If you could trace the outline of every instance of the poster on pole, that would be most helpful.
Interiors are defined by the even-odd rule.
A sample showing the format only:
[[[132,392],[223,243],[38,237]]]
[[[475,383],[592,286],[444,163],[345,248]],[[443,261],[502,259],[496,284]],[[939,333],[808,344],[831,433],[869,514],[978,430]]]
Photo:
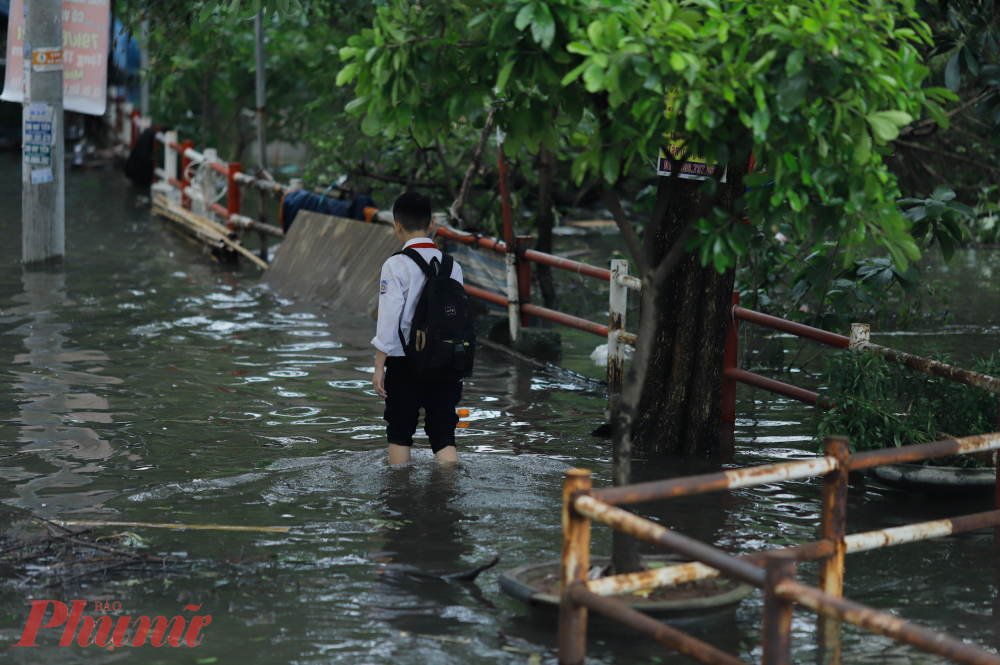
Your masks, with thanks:
[[[672,165],[667,153],[675,159],[685,157],[684,139],[675,131],[664,136],[667,141],[666,153],[661,147],[657,161],[657,176],[672,176]],[[717,166],[708,164],[705,157],[694,155],[686,155],[687,161],[682,167],[678,177],[683,179],[704,180],[714,177]],[[666,102],[665,116],[669,118],[677,114],[677,108],[679,104],[678,91],[675,87],[668,91]],[[726,183],[726,174],[724,171],[720,182]]]
[[[60,67],[63,71],[64,109],[91,115],[103,115],[106,108],[110,10],[109,0],[65,0],[62,4],[62,46]],[[24,103],[26,79],[24,31],[24,0],[10,0],[10,6],[4,86],[0,100]],[[53,54],[45,58],[46,62],[35,62],[35,71],[44,71],[38,66],[53,68],[57,66]]]

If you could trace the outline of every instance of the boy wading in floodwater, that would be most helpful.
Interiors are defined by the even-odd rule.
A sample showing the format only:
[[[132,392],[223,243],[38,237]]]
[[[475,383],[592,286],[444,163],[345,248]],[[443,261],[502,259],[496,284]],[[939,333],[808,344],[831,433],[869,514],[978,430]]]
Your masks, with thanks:
[[[400,196],[393,205],[394,224],[397,236],[403,243],[403,250],[389,258],[382,267],[376,336],[371,340],[377,351],[373,384],[377,394],[385,399],[386,432],[389,445],[389,463],[395,465],[409,461],[420,408],[424,408],[424,429],[436,458],[443,462],[456,462],[455,429],[458,422],[456,407],[461,397],[464,379],[471,375],[474,360],[475,338],[460,266],[451,257],[439,251],[429,237],[433,229],[430,200],[418,193],[408,192]]]

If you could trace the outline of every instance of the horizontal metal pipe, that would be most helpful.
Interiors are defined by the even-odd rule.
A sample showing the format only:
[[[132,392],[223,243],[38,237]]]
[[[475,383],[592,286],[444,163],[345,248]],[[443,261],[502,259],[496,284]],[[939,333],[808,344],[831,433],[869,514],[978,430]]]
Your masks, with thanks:
[[[492,250],[500,254],[506,254],[506,243],[497,239],[478,236],[468,233],[459,232],[454,230],[438,226],[435,231],[435,235],[467,244],[476,245],[482,248]]]
[[[640,278],[636,276],[624,274],[618,274],[615,279],[617,283],[629,289],[641,291],[642,287],[642,283]]]
[[[961,517],[926,522],[849,535],[845,537],[845,546],[847,554],[946,536],[963,532],[992,527],[1000,525],[1000,509]]]
[[[523,303],[520,308],[521,312],[543,319],[555,322],[599,336],[607,339],[609,332],[609,326],[600,324],[584,319],[539,306],[527,303]]]
[[[508,299],[503,296],[484,289],[467,284],[464,285],[466,291],[470,296],[504,307],[508,307]]]
[[[234,214],[229,217],[229,222],[239,227],[260,232],[274,237],[283,238],[285,237],[284,231],[279,227],[264,223],[243,215],[238,214]]]
[[[581,583],[577,582],[569,587],[568,594],[573,601],[595,612],[619,623],[682,654],[707,665],[745,665],[741,660],[702,641],[626,606],[619,602],[593,594]]]
[[[775,587],[775,594],[783,599],[795,602],[820,614],[837,616],[845,622],[911,645],[925,651],[936,654],[965,665],[1000,665],[1000,657],[942,633],[928,629],[886,613],[880,612],[870,607],[847,599],[834,597],[799,582],[789,580],[778,583]]]
[[[204,161],[205,158],[203,154],[197,151],[192,148],[188,148],[183,151],[183,155],[191,161],[195,162],[199,162]]]
[[[166,170],[160,167],[154,167],[154,175],[161,180],[166,180],[167,176]]]
[[[211,168],[222,175],[227,176],[229,175],[229,170],[227,165],[217,162],[211,162],[210,165]]]
[[[769,483],[824,475],[838,467],[834,457],[820,457],[811,459],[768,465],[755,466],[665,480],[633,484],[596,490],[593,494],[596,499],[614,505],[623,505],[731,489],[750,487]]]
[[[854,350],[877,353],[892,362],[900,362],[914,370],[995,393],[1000,394],[1000,379],[990,376],[953,366],[930,359],[866,342],[854,346]]]
[[[733,315],[736,319],[745,321],[804,338],[839,348],[848,348],[850,338],[840,335],[758,312],[753,310],[746,309],[739,306],[733,306]]]
[[[699,562],[692,562],[666,566],[634,573],[615,575],[587,581],[587,587],[592,593],[602,596],[613,596],[642,590],[675,586],[679,584],[718,577],[719,571]]]
[[[1000,449],[1000,432],[996,432],[959,438],[955,438],[915,445],[870,451],[854,454],[850,457],[849,470],[858,470],[890,464],[917,462],[939,457],[983,451]]]
[[[550,309],[524,303],[521,307],[522,312],[587,332],[607,338],[608,334],[608,327],[577,317],[561,313]],[[466,284],[465,289],[469,295],[503,307],[508,307],[508,299],[503,296],[481,288]]]
[[[764,571],[752,563],[730,555],[719,549],[673,531],[656,523],[600,501],[589,495],[579,495],[573,501],[573,506],[576,511],[592,520],[606,525],[643,541],[680,554],[719,570],[728,577],[738,579],[760,587],[764,582]]]
[[[167,147],[177,151],[183,151],[183,147],[181,144],[174,142],[171,141],[166,143]]]
[[[283,196],[289,186],[275,181],[257,178],[250,174],[242,172],[234,175],[234,181],[243,185],[248,185],[272,194],[277,197]]]
[[[719,577],[720,572],[716,569],[697,562],[688,562],[634,573],[611,576],[587,581],[587,587],[593,593],[604,596],[618,595],[646,589],[670,587],[687,582]],[[766,555],[778,551],[791,556],[798,561],[813,560],[831,555],[834,551],[833,542],[822,540],[788,548],[763,551],[737,557],[758,565],[763,565]]]
[[[536,251],[528,249],[524,251],[523,258],[533,262],[557,268],[582,275],[585,275],[606,281],[610,281],[611,277],[611,271],[607,269]]]
[[[622,330],[616,332],[619,341],[636,347],[637,341],[637,335]]]
[[[224,218],[228,220],[230,213],[225,207],[218,203],[212,202],[209,207],[214,212],[215,212]]]
[[[178,189],[183,189],[183,182],[173,177],[167,176],[167,182],[171,185]]]
[[[604,280],[610,282],[611,274],[610,270],[533,250],[524,250],[523,258],[529,261]],[[436,235],[460,242],[495,251],[501,254],[506,254],[506,246],[504,242],[494,238],[482,237],[439,226],[436,230]],[[632,278],[641,285],[638,278]],[[546,318],[540,314],[540,318]]]
[[[827,397],[822,397],[817,393],[734,367],[728,367],[724,369],[724,377],[736,381],[810,404],[828,410],[836,407],[836,402],[831,400]]]

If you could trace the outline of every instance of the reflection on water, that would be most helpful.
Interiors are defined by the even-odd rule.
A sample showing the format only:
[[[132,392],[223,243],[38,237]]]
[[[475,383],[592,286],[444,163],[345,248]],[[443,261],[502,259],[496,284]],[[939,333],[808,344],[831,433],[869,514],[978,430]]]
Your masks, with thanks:
[[[277,298],[256,285],[256,273],[219,267],[170,236],[138,203],[116,172],[69,174],[66,274],[21,273],[15,241],[0,246],[0,352],[7,360],[0,446],[0,501],[51,516],[146,522],[287,526],[289,533],[139,530],[154,552],[178,553],[180,576],[147,580],[91,579],[70,594],[119,601],[129,613],[172,616],[190,602],[214,618],[197,650],[156,651],[156,662],[337,663],[525,663],[526,654],[504,650],[497,630],[548,649],[555,645],[553,625],[501,593],[498,570],[558,558],[560,485],[568,465],[591,468],[598,486],[610,482],[610,450],[590,433],[603,419],[606,395],[597,385],[483,353],[462,398],[472,426],[460,432],[461,466],[444,472],[419,438],[411,466],[386,468],[381,403],[371,391],[371,319]],[[979,643],[996,639],[993,536],[977,533],[849,557],[845,590],[851,597]],[[818,528],[819,482],[805,480],[644,506],[641,513],[738,554],[813,539]],[[632,462],[638,481],[811,456],[814,410],[741,387],[729,458],[723,461],[667,457]],[[850,490],[851,532],[986,510],[979,502],[933,502],[870,486]],[[53,635],[31,652],[10,649],[26,619],[24,598],[8,594],[0,603],[0,649],[15,662],[151,662],[148,651],[106,653],[57,645]],[[746,600],[733,624],[694,632],[751,662],[759,659],[760,596]],[[589,652],[594,663],[686,662],[637,639],[594,629]],[[848,661],[891,663],[913,660],[915,652],[849,629],[845,646]],[[797,656],[804,661],[814,652],[813,619],[801,614],[794,624]],[[496,556],[502,563],[470,585],[426,577],[475,568]],[[0,196],[19,201],[19,164],[0,161]],[[997,335],[975,332],[978,346],[959,336],[963,351],[997,348]],[[593,533],[594,553],[607,553],[611,535],[599,527]],[[18,229],[20,212],[0,209],[0,229]],[[978,268],[971,280],[987,283],[990,299],[1000,291]],[[588,340],[570,351],[585,360],[595,342]],[[979,268],[997,263],[996,255],[979,254]],[[816,376],[803,371],[791,382],[808,385]],[[815,580],[815,565],[803,565],[801,579]]]
[[[463,557],[473,553],[469,534],[462,524],[476,519],[460,512],[459,467],[425,463],[392,470],[385,477],[386,484],[379,493],[378,500],[382,505],[381,534],[384,540],[381,547],[371,554],[379,566],[369,601],[371,616],[388,622],[396,628],[416,634],[439,633],[461,636],[467,616],[463,603],[469,597],[490,607],[477,585],[450,581],[427,576],[455,574],[464,566]]]
[[[25,464],[0,467],[0,475],[17,491],[16,505],[42,516],[102,512],[105,501],[118,495],[116,491],[85,489],[102,467],[101,462],[115,455],[116,451],[92,429],[74,423],[113,423],[107,400],[86,390],[99,385],[121,383],[121,379],[99,375],[108,358],[103,352],[83,350],[68,351],[64,349],[69,324],[59,322],[58,311],[66,304],[65,275],[34,270],[23,274],[24,292],[12,299],[22,304],[8,310],[6,320],[20,323],[6,334],[22,338],[27,352],[15,355],[10,373],[16,379],[12,386],[24,396],[18,398],[20,415],[17,459]],[[129,460],[139,460],[137,456],[128,454]]]

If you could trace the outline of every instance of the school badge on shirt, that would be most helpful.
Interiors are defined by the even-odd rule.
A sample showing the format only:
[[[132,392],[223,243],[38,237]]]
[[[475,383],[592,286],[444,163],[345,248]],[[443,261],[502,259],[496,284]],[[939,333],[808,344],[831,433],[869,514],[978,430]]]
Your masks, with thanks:
[[[380,295],[382,295],[386,294],[387,290],[387,286],[388,280],[384,279],[380,281]]]

